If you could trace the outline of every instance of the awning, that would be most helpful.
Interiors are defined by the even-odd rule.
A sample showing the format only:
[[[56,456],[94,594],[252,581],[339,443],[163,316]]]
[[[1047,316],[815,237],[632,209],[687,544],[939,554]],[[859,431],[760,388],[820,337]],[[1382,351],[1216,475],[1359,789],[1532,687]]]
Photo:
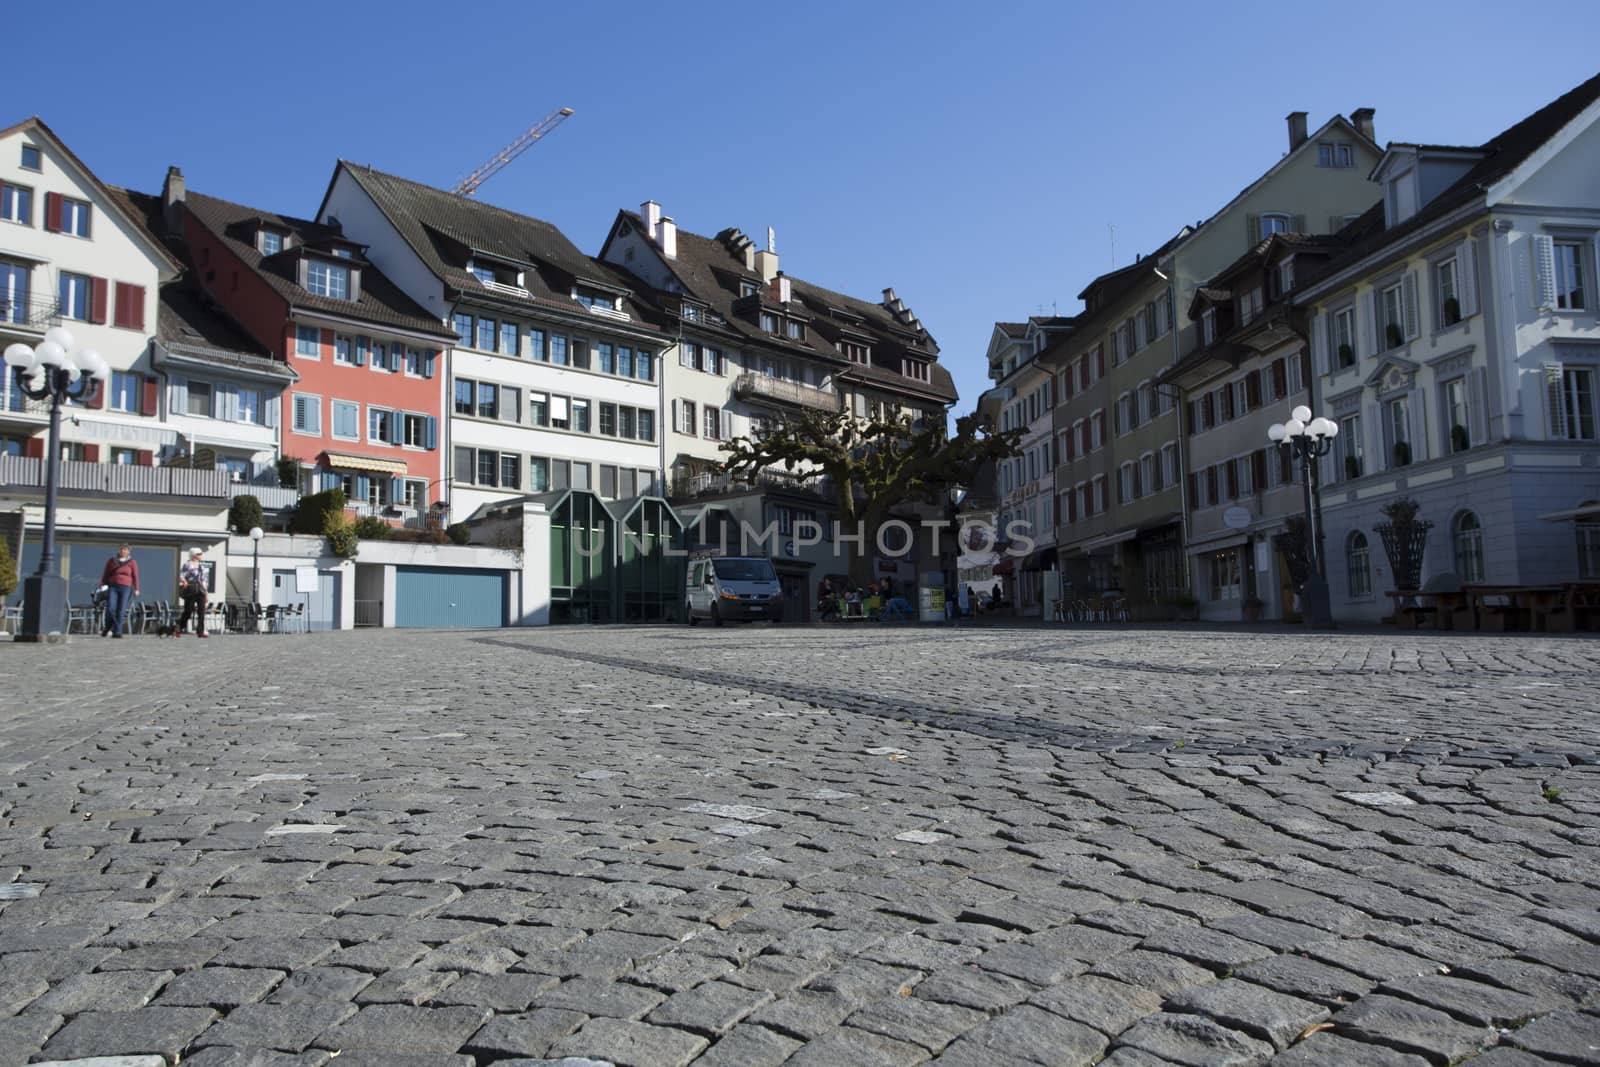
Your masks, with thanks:
[[[1082,545],[1082,549],[1087,553],[1099,548],[1134,540],[1141,532],[1137,529],[1130,529],[1121,531],[1090,540]]]
[[[177,445],[179,436],[176,430],[154,426],[97,419],[64,412],[61,428],[63,441],[90,441],[120,442],[155,448]]]
[[[358,455],[329,451],[324,453],[327,465],[331,469],[339,469],[395,474],[405,474],[407,470],[406,462],[398,460],[373,458]]]
[[[1571,509],[1543,514],[1536,517],[1540,520],[1550,522],[1563,522],[1583,518],[1591,518],[1600,519],[1600,503],[1590,503]]]

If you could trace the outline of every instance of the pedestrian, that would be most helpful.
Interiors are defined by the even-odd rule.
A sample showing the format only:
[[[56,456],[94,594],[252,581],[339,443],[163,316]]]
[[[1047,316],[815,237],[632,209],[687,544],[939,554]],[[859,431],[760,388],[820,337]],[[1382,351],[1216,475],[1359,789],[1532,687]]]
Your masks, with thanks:
[[[1000,603],[1002,595],[1001,583],[997,578],[992,589],[989,603],[991,607],[996,606]]]
[[[106,612],[102,635],[118,639],[122,638],[127,615],[132,599],[138,597],[140,592],[140,582],[137,562],[131,557],[131,547],[127,544],[121,544],[116,555],[107,560],[99,582],[106,592]]]
[[[205,618],[207,601],[206,580],[207,575],[203,560],[203,549],[196,547],[190,549],[189,560],[182,565],[179,574],[179,593],[184,606],[174,633],[174,637],[181,637],[186,630],[191,613],[196,614],[197,636],[202,639],[207,638]]]
[[[962,585],[959,594],[960,616],[965,617],[971,617],[975,612],[977,606],[975,592],[970,583]]]

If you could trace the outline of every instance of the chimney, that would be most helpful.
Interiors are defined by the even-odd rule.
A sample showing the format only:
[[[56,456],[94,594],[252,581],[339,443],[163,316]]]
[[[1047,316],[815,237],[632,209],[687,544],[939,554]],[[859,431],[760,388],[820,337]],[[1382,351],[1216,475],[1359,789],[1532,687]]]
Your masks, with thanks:
[[[882,290],[883,299],[880,305],[886,308],[892,308],[893,305],[897,298],[893,287],[887,287]]]
[[[1361,134],[1369,140],[1376,143],[1374,124],[1375,109],[1368,107],[1354,109],[1351,115],[1351,122]]]
[[[780,304],[788,304],[792,299],[792,289],[791,280],[780,271],[768,282],[768,298]]]
[[[1289,149],[1292,153],[1308,140],[1307,126],[1307,111],[1292,111],[1286,118],[1288,130]]]
[[[658,242],[664,256],[669,259],[676,259],[676,246],[677,230],[674,220],[670,217],[662,216],[659,221],[659,227]]]
[[[186,196],[186,183],[180,167],[170,165],[163,186],[163,219],[167,235],[174,237],[181,236],[181,218]]]
[[[771,282],[777,275],[779,271],[779,258],[777,253],[770,249],[758,249],[754,255],[755,269],[764,282]]]
[[[746,240],[742,246],[742,253],[745,270],[754,272],[755,268],[755,262],[756,250],[753,242]]]
[[[647,234],[653,242],[658,239],[658,231],[661,218],[661,206],[653,201],[647,201],[641,204],[640,213],[643,219]]]

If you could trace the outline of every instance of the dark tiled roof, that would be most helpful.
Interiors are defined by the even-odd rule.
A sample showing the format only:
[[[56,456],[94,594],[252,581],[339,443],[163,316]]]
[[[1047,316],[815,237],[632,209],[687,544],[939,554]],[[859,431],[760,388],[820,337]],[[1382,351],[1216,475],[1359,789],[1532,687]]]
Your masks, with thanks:
[[[1481,152],[1484,157],[1408,220],[1392,228],[1382,229],[1382,202],[1340,232],[1353,240],[1350,250],[1330,263],[1323,276],[1336,272],[1469,203],[1491,185],[1507,176],[1600,96],[1600,75],[1595,76],[1474,148],[1459,146],[1439,146],[1439,150]],[[1378,224],[1375,230],[1370,225],[1375,211]]]
[[[325,312],[362,321],[431,333],[442,337],[448,335],[440,321],[426,312],[369,262],[357,261],[361,268],[360,296],[356,301],[339,300],[308,293],[297,281],[298,245],[344,239],[335,230],[311,221],[248,207],[190,191],[185,196],[187,211],[293,307]],[[263,224],[288,232],[296,237],[296,247],[263,257],[255,243],[256,229]]]
[[[1016,337],[1020,337],[1026,334],[1028,323],[1002,322],[997,322],[996,327],[1009,336]]]
[[[624,306],[636,322],[650,328],[645,309],[630,298],[636,280],[584,254],[553,224],[494,205],[342,160],[339,165],[368,193],[432,272],[447,286],[468,294],[485,294],[498,300],[519,299],[489,290],[465,268],[469,253],[478,251],[523,267],[526,287],[535,305],[576,315],[588,313],[571,298],[573,281],[592,283],[601,288],[629,290]]]

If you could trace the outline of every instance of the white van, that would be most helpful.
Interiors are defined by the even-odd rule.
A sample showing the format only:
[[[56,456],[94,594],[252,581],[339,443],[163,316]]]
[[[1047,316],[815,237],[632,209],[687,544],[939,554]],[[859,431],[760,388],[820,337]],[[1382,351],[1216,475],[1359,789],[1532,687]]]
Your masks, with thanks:
[[[686,597],[686,616],[691,627],[703,618],[719,626],[725,621],[769,620],[776,624],[781,621],[783,610],[782,590],[770,559],[762,557],[712,557],[692,560],[687,568]]]

